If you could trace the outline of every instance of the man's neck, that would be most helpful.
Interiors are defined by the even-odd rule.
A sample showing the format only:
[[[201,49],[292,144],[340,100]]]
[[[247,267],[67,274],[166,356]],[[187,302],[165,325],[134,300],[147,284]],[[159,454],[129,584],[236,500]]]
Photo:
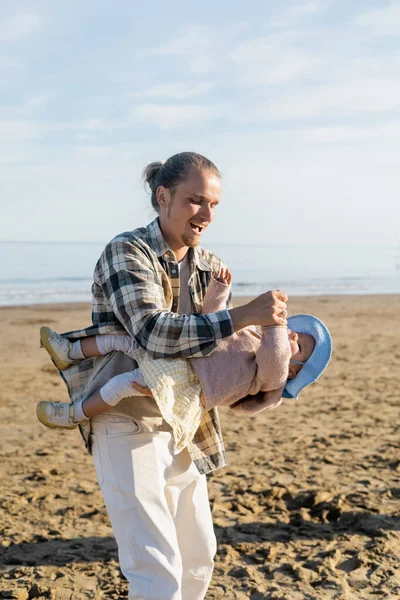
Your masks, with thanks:
[[[183,247],[185,248],[181,248],[178,250],[173,250],[178,262],[180,262],[179,263],[183,261],[187,255],[189,248],[187,247]]]
[[[174,253],[176,257],[178,262],[181,262],[185,257],[190,247],[185,246],[181,246],[177,247],[176,243],[174,243],[174,239],[165,229],[161,222],[161,220],[159,217],[159,223],[161,232],[166,242],[170,248]]]

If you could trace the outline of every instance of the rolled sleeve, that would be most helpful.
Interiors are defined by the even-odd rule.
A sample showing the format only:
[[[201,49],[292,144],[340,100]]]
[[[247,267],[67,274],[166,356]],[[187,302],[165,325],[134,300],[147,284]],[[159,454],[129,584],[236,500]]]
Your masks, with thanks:
[[[233,334],[234,330],[232,321],[229,310],[225,309],[217,312],[208,314],[205,318],[209,321],[210,325],[214,332],[215,339],[221,339],[229,336]]]

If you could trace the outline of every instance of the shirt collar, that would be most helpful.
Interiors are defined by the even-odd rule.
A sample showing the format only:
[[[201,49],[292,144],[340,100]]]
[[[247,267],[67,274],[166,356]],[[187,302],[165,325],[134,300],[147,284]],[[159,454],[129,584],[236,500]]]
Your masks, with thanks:
[[[164,238],[160,228],[158,216],[146,227],[147,232],[147,236],[149,244],[154,251],[157,257],[161,257],[168,253],[172,258],[173,253],[169,246]]]
[[[151,246],[157,256],[158,257],[162,257],[168,260],[177,260],[173,252],[167,243],[161,231],[158,216],[146,227],[149,245]],[[211,269],[207,262],[203,259],[202,252],[198,246],[194,248],[189,248],[189,262],[193,262],[197,268],[203,271],[211,271]]]
[[[199,270],[204,271],[211,271],[211,268],[208,263],[204,260],[203,255],[201,248],[197,247],[193,248],[189,249],[190,256],[190,260],[193,260],[194,263]]]

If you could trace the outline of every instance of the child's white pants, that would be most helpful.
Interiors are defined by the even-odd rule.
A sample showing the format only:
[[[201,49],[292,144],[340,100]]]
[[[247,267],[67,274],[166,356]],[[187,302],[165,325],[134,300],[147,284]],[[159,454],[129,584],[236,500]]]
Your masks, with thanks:
[[[208,497],[206,477],[199,474],[186,449],[177,455],[173,454],[172,433],[163,431],[141,431],[140,425],[135,420],[114,415],[103,415],[92,420],[92,443],[93,457],[98,478],[118,546],[121,570],[129,582],[129,600],[202,600],[205,596],[212,574],[216,543]]]

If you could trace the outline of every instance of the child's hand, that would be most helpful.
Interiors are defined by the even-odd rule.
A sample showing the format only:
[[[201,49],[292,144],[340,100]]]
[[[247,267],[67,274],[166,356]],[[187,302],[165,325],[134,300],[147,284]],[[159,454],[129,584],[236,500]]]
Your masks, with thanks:
[[[134,382],[131,383],[131,384],[133,388],[140,392],[141,393],[146,396],[152,397],[152,393],[150,389],[147,387],[140,386],[140,385]]]
[[[227,267],[221,269],[219,273],[213,272],[213,275],[216,280],[226,285],[231,285],[232,280],[232,276],[231,273]]]

